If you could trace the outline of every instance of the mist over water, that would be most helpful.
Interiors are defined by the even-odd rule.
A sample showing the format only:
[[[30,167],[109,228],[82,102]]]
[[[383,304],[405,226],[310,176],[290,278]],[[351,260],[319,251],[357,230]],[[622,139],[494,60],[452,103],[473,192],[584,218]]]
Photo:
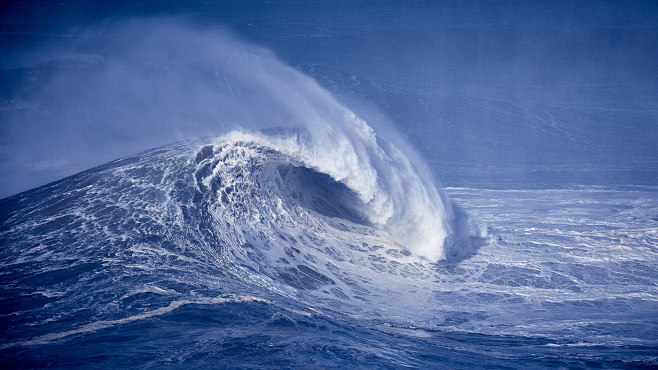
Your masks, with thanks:
[[[153,18],[108,23],[80,31],[79,35],[29,53],[12,68],[20,78],[15,89],[24,93],[17,94],[3,113],[6,131],[3,163],[9,173],[50,176],[69,174],[124,155],[180,140],[216,135],[232,128],[252,130],[270,127],[312,127],[316,133],[345,125],[347,111],[343,109],[310,79],[282,64],[267,50],[241,43],[220,29],[192,27],[189,22],[174,18]]]
[[[118,86],[108,83],[108,89],[84,85],[85,73],[94,81],[92,66],[75,66],[82,81],[56,82],[66,87],[78,84],[128,101],[122,109],[131,126],[143,127],[149,118],[161,119],[166,127],[176,126],[177,134],[168,129],[153,131],[145,144],[167,142],[165,138],[189,137],[189,132],[201,131],[206,122],[234,124],[226,111],[218,117],[211,104],[161,104],[170,116],[159,118],[158,100],[165,102],[177,83],[183,91],[182,71],[148,71],[145,65],[124,66],[112,71],[110,51],[116,46],[117,59],[140,58],[141,50],[127,46],[148,43],[148,33],[125,30],[122,40],[110,24],[129,18],[185,14],[186,32],[198,32],[198,42],[171,47],[176,59],[192,62],[195,53],[211,54],[220,46],[199,47],[221,26],[243,39],[274,51],[283,62],[309,75],[354,111],[360,111],[359,99],[378,107],[426,160],[433,175],[448,185],[495,187],[554,187],[583,184],[655,184],[656,154],[656,74],[658,57],[653,46],[658,40],[655,2],[637,1],[630,5],[614,1],[557,2],[551,5],[539,2],[481,1],[400,4],[396,2],[341,2],[310,7],[291,2],[191,2],[184,7],[168,1],[123,5],[100,1],[93,4],[73,1],[57,4],[11,4],[2,21],[3,57],[3,122],[21,122],[3,125],[2,165],[7,172],[0,194],[8,195],[84,169],[66,159],[78,153],[64,143],[52,158],[37,159],[13,140],[26,134],[39,138],[53,128],[45,122],[64,121],[90,131],[89,127],[103,126],[93,140],[81,140],[72,147],[103,145],[104,161],[149,147],[132,143],[130,134],[116,133],[119,123],[104,123],[102,115],[63,118],[48,111],[58,112],[53,102],[65,100],[61,94],[33,99],[36,89],[29,81],[48,84],[38,76],[51,76],[52,69],[34,68],[39,62],[70,56],[76,50],[84,55],[94,54],[108,60],[95,62],[114,74],[137,73],[135,81],[158,86],[162,96],[152,92],[141,95],[137,84]],[[206,97],[217,93],[200,71],[187,87]],[[71,142],[73,137],[88,137],[73,130],[58,130],[48,145]],[[143,51],[155,59],[164,59],[167,52],[152,44]],[[178,38],[173,30],[153,30],[154,37],[170,35],[173,43]],[[97,94],[79,96],[84,89],[69,92],[84,103]],[[103,163],[82,157],[74,162],[89,165]],[[172,75],[167,85],[158,73]],[[254,117],[265,106],[253,105]],[[112,104],[96,98],[99,108]],[[108,145],[102,138],[117,137]]]

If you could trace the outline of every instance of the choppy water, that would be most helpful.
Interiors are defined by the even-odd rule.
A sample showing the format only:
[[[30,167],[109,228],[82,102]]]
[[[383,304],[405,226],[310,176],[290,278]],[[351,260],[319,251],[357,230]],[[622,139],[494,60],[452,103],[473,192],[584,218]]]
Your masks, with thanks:
[[[1,201],[2,217],[2,358],[7,366],[217,366],[332,366],[355,365],[378,367],[543,366],[620,366],[656,364],[658,205],[656,189],[587,187],[559,190],[526,190],[500,191],[449,187],[448,195],[486,229],[488,236],[470,237],[470,253],[448,255],[448,260],[433,263],[401,247],[385,228],[369,222],[357,194],[342,184],[264,143],[268,136],[235,135],[204,143],[181,143],[117,161]]]

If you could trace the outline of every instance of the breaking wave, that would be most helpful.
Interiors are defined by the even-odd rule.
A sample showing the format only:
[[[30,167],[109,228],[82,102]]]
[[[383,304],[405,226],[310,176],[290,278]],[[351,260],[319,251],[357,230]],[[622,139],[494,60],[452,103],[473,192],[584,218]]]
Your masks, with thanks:
[[[91,146],[66,141],[41,148],[40,158],[68,154],[102,160],[114,150],[124,151],[177,142],[102,165],[49,185],[5,199],[1,235],[7,242],[6,256],[38,260],[40,240],[49,240],[52,257],[42,265],[45,276],[63,271],[68,282],[64,292],[44,286],[38,289],[58,299],[52,308],[58,312],[77,311],[84,305],[93,317],[81,318],[77,328],[45,320],[42,337],[18,335],[8,346],[45,341],[120,324],[127,317],[142,318],[145,311],[157,314],[172,301],[157,298],[173,294],[182,302],[214,302],[218,294],[257,296],[274,301],[283,296],[306,307],[369,317],[409,315],[408,323],[434,314],[422,287],[436,283],[432,264],[443,259],[461,259],[473,252],[485,233],[443,195],[421,159],[395,133],[380,122],[368,122],[304,74],[280,62],[268,51],[241,43],[223,33],[208,33],[174,21],[150,20],[106,27],[102,33],[113,35],[99,45],[82,40],[78,46],[51,50],[43,56],[51,74],[29,98],[39,104],[62,97],[67,101],[49,105],[55,125],[76,130]],[[114,128],[127,140],[107,142],[92,139],[100,126],[108,138]],[[84,285],[88,275],[100,282],[92,293]],[[106,307],[136,301],[134,311]],[[77,149],[69,152],[59,151],[57,144]],[[34,308],[48,316],[51,308]],[[111,282],[125,278],[125,286]],[[134,292],[135,285],[149,288]],[[131,298],[155,294],[154,298]],[[103,93],[93,90],[103,85]]]
[[[434,261],[445,259],[449,245],[458,239],[453,209],[438,189],[421,159],[391,130],[374,118],[368,123],[321,87],[311,78],[281,62],[267,50],[238,41],[226,31],[199,28],[179,19],[154,18],[111,23],[84,30],[76,37],[25,58],[20,63],[37,68],[47,68],[51,76],[38,85],[26,87],[31,104],[47,107],[49,113],[48,124],[77,135],[56,140],[35,138],[31,135],[19,135],[39,144],[37,164],[48,158],[53,163],[99,164],[130,153],[177,141],[232,132],[222,138],[224,145],[244,154],[244,161],[252,160],[257,150],[271,149],[287,156],[292,163],[328,176],[355,194],[348,207],[375,228],[386,232],[391,240],[418,256]],[[28,143],[21,143],[16,150],[27,160],[38,152]],[[44,118],[17,116],[19,122],[42,122]],[[215,172],[220,170],[211,157],[202,162]],[[382,128],[376,134],[373,126]],[[335,199],[324,199],[330,205]]]
[[[260,206],[269,208],[282,199],[324,215],[358,220],[388,234],[391,240],[415,254],[434,262],[446,258],[445,244],[452,231],[451,223],[453,218],[450,209],[433,185],[425,183],[402,153],[391,146],[387,152],[376,143],[374,132],[362,121],[345,110],[346,118],[353,122],[355,129],[351,136],[335,132],[324,138],[305,132],[271,136],[233,132],[219,139],[215,145],[204,147],[197,157],[200,166],[197,170],[198,187],[205,190],[215,181],[225,183],[222,194],[241,188],[258,197],[273,193],[277,195],[276,199],[269,198]],[[240,174],[239,178],[232,178],[230,170]],[[248,199],[242,199],[241,205],[253,203]],[[251,217],[250,213],[243,215],[238,212],[237,216]],[[252,177],[251,182],[246,182],[245,177]]]

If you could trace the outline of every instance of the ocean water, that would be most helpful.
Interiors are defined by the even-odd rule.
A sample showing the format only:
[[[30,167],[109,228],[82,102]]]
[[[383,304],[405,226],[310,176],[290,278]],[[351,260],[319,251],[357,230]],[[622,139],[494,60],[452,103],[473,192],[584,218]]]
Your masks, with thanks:
[[[492,190],[450,187],[447,192],[462,208],[488,226],[471,237],[472,255],[455,255],[437,264],[399,247],[388,232],[360,215],[358,195],[339,182],[268,146],[256,136],[235,134],[207,145],[188,143],[162,148],[113,162],[2,201],[3,333],[2,354],[6,365],[32,367],[59,366],[258,366],[477,367],[484,365],[523,367],[647,365],[656,363],[656,246],[658,242],[658,202],[655,188],[613,188],[585,187],[557,190]]]
[[[124,4],[64,2],[8,5],[2,16],[2,118],[0,204],[0,368],[191,368],[483,368],[625,368],[658,366],[658,125],[654,40],[658,40],[655,3],[623,6],[614,2],[546,5],[538,3],[478,2],[431,4],[371,3],[331,4],[198,2],[184,9],[170,2]]]

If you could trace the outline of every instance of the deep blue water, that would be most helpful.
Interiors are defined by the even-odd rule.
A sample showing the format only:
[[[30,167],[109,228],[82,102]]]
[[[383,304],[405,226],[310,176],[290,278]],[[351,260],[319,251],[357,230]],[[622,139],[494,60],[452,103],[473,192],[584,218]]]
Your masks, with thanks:
[[[625,368],[658,366],[658,89],[658,8],[654,2],[518,2],[514,1],[404,2],[131,2],[7,2],[0,14],[0,172],[0,368],[76,367],[385,368]]]

